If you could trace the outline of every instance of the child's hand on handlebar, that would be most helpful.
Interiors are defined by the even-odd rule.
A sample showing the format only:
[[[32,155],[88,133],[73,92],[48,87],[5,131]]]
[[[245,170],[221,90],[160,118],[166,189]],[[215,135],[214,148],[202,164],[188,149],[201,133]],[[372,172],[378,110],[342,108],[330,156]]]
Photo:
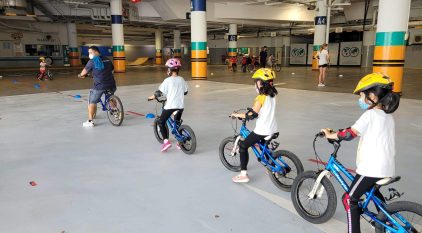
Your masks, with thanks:
[[[82,76],[79,72],[78,77],[79,78],[85,78],[85,76]]]
[[[324,135],[327,139],[331,139],[338,140],[337,132],[333,131],[332,129],[326,128],[325,129],[321,129],[321,132],[325,134]]]
[[[153,95],[149,97],[148,96],[148,101],[151,101],[155,99],[155,96]]]

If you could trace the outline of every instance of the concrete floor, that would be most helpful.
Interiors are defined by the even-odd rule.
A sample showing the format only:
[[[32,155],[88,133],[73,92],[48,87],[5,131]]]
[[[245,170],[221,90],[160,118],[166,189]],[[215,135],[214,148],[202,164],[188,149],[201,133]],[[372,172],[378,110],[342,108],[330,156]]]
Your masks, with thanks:
[[[21,84],[8,85],[9,89],[19,85],[25,86],[18,91],[8,90],[8,96],[1,97],[0,130],[0,232],[14,233],[29,232],[65,232],[70,233],[97,232],[106,233],[123,232],[127,233],[150,232],[275,232],[346,232],[345,214],[339,201],[335,217],[326,224],[312,225],[296,215],[290,200],[290,193],[280,191],[271,183],[262,166],[252,158],[249,167],[251,182],[247,185],[235,184],[230,181],[234,174],[223,167],[218,157],[218,147],[222,139],[233,134],[228,116],[233,110],[250,106],[256,92],[251,85],[203,81],[189,81],[190,92],[186,99],[186,109],[183,116],[184,122],[194,129],[198,142],[197,152],[191,157],[172,147],[167,153],[159,153],[160,145],[153,136],[152,120],[135,114],[127,114],[123,126],[115,128],[109,124],[104,113],[98,113],[97,127],[89,129],[82,128],[82,123],[86,118],[86,103],[70,96],[79,94],[86,100],[88,89],[78,90],[78,84],[88,88],[91,80],[80,80],[74,79],[64,82],[64,77],[60,77],[52,82],[43,82],[41,89],[34,89],[29,78],[22,78]],[[281,83],[285,81],[293,84],[279,84],[277,119],[281,133],[279,138],[280,148],[290,150],[299,156],[306,170],[315,169],[315,165],[307,160],[313,158],[312,142],[313,136],[321,127],[342,128],[351,125],[362,113],[356,103],[356,95],[302,90],[281,87],[295,85],[296,77],[282,77]],[[403,177],[399,183],[391,185],[406,193],[402,199],[422,203],[420,178],[422,121],[422,100],[402,99],[400,108],[394,115],[396,120],[397,160],[397,174]],[[160,80],[153,66],[150,72],[127,73],[136,79],[118,75],[119,85],[123,82],[131,86],[119,86],[116,94],[122,99],[126,111],[142,114],[155,113],[155,104],[145,101],[146,97],[156,90],[158,84],[132,85],[136,80],[144,82],[156,82]],[[354,168],[357,141],[345,143],[339,153],[339,159],[346,167]],[[328,143],[321,141],[317,143],[319,153],[328,155],[331,149]],[[16,95],[20,92],[53,92],[24,95]],[[3,94],[5,82],[11,82],[6,76],[0,85]],[[335,183],[338,198],[342,195],[339,185]],[[30,186],[29,181],[36,181],[38,186]],[[373,232],[365,225],[365,232]],[[220,72],[216,67],[215,76]]]

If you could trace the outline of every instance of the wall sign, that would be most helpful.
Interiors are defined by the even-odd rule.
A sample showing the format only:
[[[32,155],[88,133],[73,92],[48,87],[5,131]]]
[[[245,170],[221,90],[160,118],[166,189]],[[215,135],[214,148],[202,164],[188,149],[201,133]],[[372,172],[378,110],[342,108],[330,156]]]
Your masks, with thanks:
[[[327,23],[327,17],[325,16],[316,16],[315,19],[315,25],[326,25]]]
[[[361,65],[361,57],[362,43],[363,42],[360,41],[356,42],[342,42],[340,46],[340,65]]]
[[[237,41],[237,35],[228,35],[228,41]]]
[[[290,49],[290,64],[298,64],[305,65],[306,63],[307,48],[307,44],[291,44]]]

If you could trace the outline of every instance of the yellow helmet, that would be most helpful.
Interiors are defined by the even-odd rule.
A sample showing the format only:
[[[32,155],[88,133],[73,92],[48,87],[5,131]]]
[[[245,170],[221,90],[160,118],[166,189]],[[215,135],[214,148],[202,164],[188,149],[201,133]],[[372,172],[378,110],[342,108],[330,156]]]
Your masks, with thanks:
[[[45,60],[45,57],[42,56],[38,59],[42,60]]]
[[[253,74],[252,78],[255,79],[259,79],[265,81],[271,80],[275,79],[276,76],[274,71],[268,68],[260,68]]]
[[[392,89],[393,83],[394,82],[391,82],[389,77],[383,74],[379,73],[373,73],[365,76],[360,80],[353,93],[359,95],[360,93],[361,92],[369,89],[376,86],[380,86],[385,88]]]

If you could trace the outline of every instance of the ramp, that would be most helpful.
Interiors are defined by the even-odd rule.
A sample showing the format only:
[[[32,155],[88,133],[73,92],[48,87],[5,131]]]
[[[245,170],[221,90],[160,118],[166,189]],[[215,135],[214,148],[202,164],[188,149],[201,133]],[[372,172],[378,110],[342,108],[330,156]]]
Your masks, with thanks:
[[[148,61],[149,57],[140,57],[136,59],[136,60],[127,64],[130,66],[135,66],[142,65]]]

